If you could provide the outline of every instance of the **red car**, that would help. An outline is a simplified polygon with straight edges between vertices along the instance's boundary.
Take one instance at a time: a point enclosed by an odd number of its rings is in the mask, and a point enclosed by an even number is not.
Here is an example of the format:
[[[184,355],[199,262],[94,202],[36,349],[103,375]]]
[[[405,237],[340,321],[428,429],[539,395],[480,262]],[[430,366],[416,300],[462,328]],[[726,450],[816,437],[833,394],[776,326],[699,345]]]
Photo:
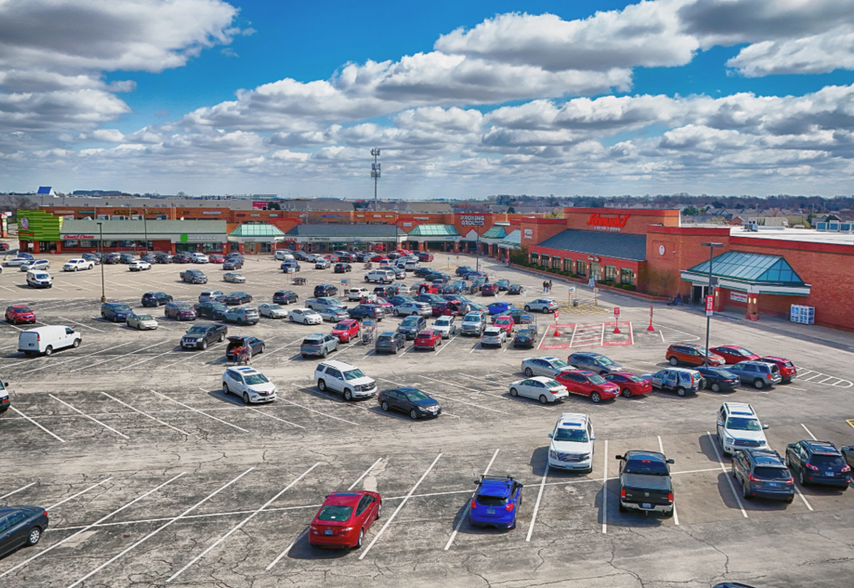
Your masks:
[[[332,263],[335,263],[339,262],[340,258],[336,255],[332,254],[330,254],[323,257],[328,260]]]
[[[752,360],[759,360],[759,356],[742,347],[734,345],[724,345],[714,348],[710,348],[710,352],[718,355],[724,358],[726,364],[736,364],[742,361]]]
[[[766,356],[758,359],[758,361],[776,364],[782,378],[781,383],[790,383],[797,375],[797,368],[790,360],[773,356]]]
[[[606,381],[603,377],[589,370],[565,369],[556,375],[554,379],[566,387],[568,392],[572,394],[576,394],[588,397],[595,403],[599,403],[603,399],[607,400],[614,399],[620,394],[620,388],[617,384]]]
[[[698,345],[679,343],[670,345],[666,352],[665,357],[672,366],[676,366],[680,363],[699,366],[704,365],[706,352],[705,348]],[[722,357],[710,351],[708,361],[710,367],[718,367],[726,364],[726,360]]]
[[[28,323],[35,323],[36,319],[35,314],[26,306],[19,305],[7,307],[5,317],[7,322],[15,324]]]
[[[455,301],[448,301],[445,307],[444,314],[451,316],[458,316],[463,313],[463,304],[459,302]]]
[[[331,334],[341,342],[346,343],[354,338],[358,338],[360,330],[360,322],[354,319],[344,319],[337,324],[332,330]]]
[[[481,288],[481,296],[495,296],[498,290],[496,285],[492,283],[486,283]]]
[[[366,491],[354,491],[329,494],[309,526],[309,543],[313,546],[332,548],[341,548],[362,547],[365,534],[375,520],[381,516],[382,506],[381,496],[377,493]]]
[[[361,303],[368,304],[374,304],[381,307],[385,310],[387,314],[391,314],[393,312],[394,306],[384,298],[380,296],[376,296],[372,302],[366,302],[365,298],[362,299]]]
[[[416,292],[420,294],[422,293],[431,294],[440,294],[439,287],[435,285],[430,283],[422,282],[414,286]]]
[[[377,254],[370,258],[371,263],[372,262],[376,262],[389,261],[388,257],[384,255]]]
[[[440,332],[432,330],[424,330],[418,333],[414,341],[414,348],[419,349],[424,348],[434,350],[442,343],[442,336]]]
[[[652,387],[651,382],[628,372],[620,371],[609,373],[603,376],[606,381],[613,383],[619,386],[622,396],[628,398],[634,396],[639,396],[648,394],[652,392]]]
[[[495,318],[493,322],[493,326],[498,327],[504,330],[507,334],[508,340],[512,337],[513,329],[515,322],[513,317],[508,315],[502,315]]]
[[[219,264],[224,263],[225,259],[224,255],[218,254],[211,254],[210,253],[209,258],[210,263],[214,263]]]

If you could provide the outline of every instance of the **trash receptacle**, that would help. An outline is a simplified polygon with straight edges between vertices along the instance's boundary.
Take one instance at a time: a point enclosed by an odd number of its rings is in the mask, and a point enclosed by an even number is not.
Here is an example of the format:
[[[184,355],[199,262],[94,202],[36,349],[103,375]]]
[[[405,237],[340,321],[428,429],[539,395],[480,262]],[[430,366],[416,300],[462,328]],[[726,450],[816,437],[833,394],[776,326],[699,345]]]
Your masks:
[[[578,305],[578,300],[576,299],[575,298],[572,302],[572,306],[575,307],[579,306]]]

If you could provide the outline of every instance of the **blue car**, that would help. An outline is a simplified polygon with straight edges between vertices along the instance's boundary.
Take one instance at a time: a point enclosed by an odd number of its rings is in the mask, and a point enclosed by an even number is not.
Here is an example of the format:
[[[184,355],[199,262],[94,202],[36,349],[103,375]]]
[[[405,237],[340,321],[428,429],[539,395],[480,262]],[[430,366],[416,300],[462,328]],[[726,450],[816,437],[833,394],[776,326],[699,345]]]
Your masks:
[[[113,322],[125,322],[128,316],[132,311],[130,307],[126,304],[120,303],[103,303],[101,309],[101,317],[106,320],[109,320]]]
[[[509,311],[514,309],[515,307],[512,303],[500,302],[496,302],[488,305],[488,311],[490,315],[506,314]]]
[[[515,527],[518,511],[522,501],[522,491],[523,485],[509,476],[503,478],[501,477],[482,476],[481,480],[476,482],[478,488],[471,502],[470,515],[470,525],[477,527],[489,526],[510,529]]]

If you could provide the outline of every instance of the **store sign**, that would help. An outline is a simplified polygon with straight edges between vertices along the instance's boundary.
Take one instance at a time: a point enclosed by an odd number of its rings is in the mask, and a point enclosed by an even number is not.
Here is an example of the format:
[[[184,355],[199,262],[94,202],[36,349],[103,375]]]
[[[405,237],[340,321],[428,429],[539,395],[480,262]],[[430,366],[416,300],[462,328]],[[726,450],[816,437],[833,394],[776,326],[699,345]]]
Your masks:
[[[462,226],[483,226],[485,223],[485,216],[466,215],[462,215],[460,221]]]
[[[215,235],[187,235],[183,234],[179,236],[181,242],[194,241],[206,241],[221,242],[223,239],[223,237]]]
[[[89,239],[87,240],[95,239],[95,235],[75,234],[70,234],[68,235],[63,235],[62,238],[65,239]]]
[[[748,297],[746,293],[730,291],[730,299],[735,302],[748,303]]]
[[[710,317],[713,313],[714,307],[714,295],[707,295],[705,303],[706,311],[706,315]]]
[[[527,239],[532,239],[533,237],[533,230],[531,229],[524,229],[524,237]]]
[[[588,256],[587,259],[588,261],[597,262],[597,263],[600,262],[600,258],[596,256]]]
[[[221,214],[221,211],[203,211],[203,214],[210,215],[217,215]]]
[[[23,217],[19,220],[19,224],[18,222],[20,228],[25,230],[29,229],[29,222],[28,218],[24,217]]]
[[[592,213],[586,225],[592,226],[598,230],[619,231],[625,226],[630,215],[617,215],[614,217],[604,217],[597,213]]]
[[[412,223],[402,223],[402,226],[405,227],[412,227]]]
[[[413,217],[414,220],[429,220],[429,217]]]

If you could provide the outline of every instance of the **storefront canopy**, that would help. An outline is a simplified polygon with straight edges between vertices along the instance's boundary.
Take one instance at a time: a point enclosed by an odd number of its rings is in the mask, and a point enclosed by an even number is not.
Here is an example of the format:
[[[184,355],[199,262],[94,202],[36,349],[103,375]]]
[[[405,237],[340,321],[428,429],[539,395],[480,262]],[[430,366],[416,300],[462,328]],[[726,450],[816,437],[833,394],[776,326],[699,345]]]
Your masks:
[[[454,240],[461,237],[453,225],[431,224],[423,224],[417,226],[410,231],[407,235],[407,240],[428,241]]]
[[[407,234],[395,225],[377,224],[302,224],[297,225],[287,232],[286,237],[291,240],[302,242],[342,242],[358,243],[375,242],[400,242],[407,239]]]
[[[497,225],[494,226],[481,235],[481,239],[503,239],[507,235],[505,227]]]
[[[510,249],[519,249],[521,245],[521,229],[514,229],[510,234],[505,237],[498,243],[499,247]]]
[[[64,240],[99,240],[102,234],[104,240],[143,240],[146,236],[149,241],[169,240],[173,243],[186,242],[205,242],[224,243],[227,239],[226,221],[216,220],[103,220],[100,221],[64,219],[60,231],[60,238]]]
[[[278,227],[268,224],[242,224],[229,233],[228,240],[231,242],[267,242],[272,243],[285,237],[285,233],[281,231]]]
[[[808,296],[812,287],[805,283],[782,256],[758,254],[735,251],[729,251],[715,257],[711,261],[712,276],[718,278],[718,285],[728,289],[756,293],[801,296]],[[697,285],[708,285],[710,261],[706,261],[687,270],[681,271],[682,279]]]
[[[532,248],[533,252],[543,248],[635,261],[646,261],[646,236],[626,234],[604,231],[590,231],[569,229],[563,231]]]

